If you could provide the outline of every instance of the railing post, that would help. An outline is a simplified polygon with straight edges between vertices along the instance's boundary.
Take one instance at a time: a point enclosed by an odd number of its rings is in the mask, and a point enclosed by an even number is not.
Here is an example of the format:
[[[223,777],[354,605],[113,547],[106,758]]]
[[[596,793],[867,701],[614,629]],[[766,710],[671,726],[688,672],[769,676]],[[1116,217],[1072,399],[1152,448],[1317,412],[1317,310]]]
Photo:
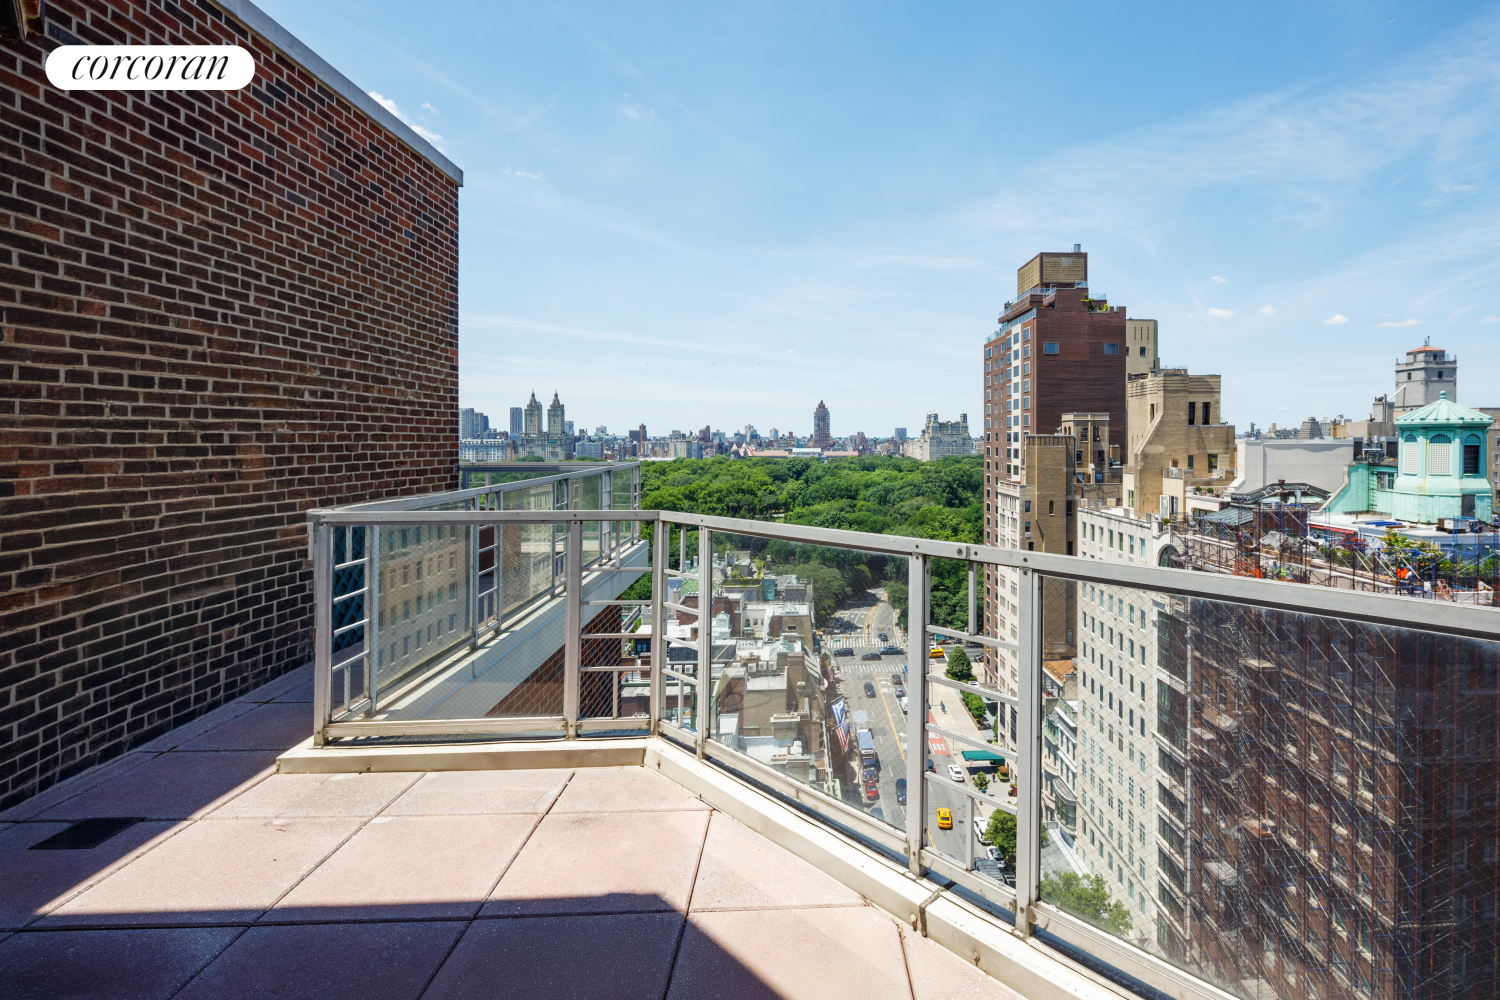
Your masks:
[[[665,691],[664,670],[668,661],[664,636],[665,627],[663,602],[666,583],[667,545],[671,526],[658,515],[654,523],[652,546],[651,644],[650,713],[650,728],[653,735],[658,734],[660,722],[664,714],[664,695]]]
[[[925,774],[927,751],[928,684],[926,678],[928,667],[926,632],[929,557],[925,555],[909,556],[907,650],[908,674],[907,803],[905,812],[910,870],[917,878],[922,876],[921,850],[926,842],[926,793]]]
[[[482,537],[482,528],[477,525],[470,525],[468,530],[469,546],[469,568],[468,577],[471,612],[471,624],[470,651],[477,648],[481,623],[484,618],[482,599],[479,592],[479,568],[482,557],[481,541]],[[483,497],[475,497],[471,502],[471,510],[482,510]]]
[[[564,555],[566,571],[565,593],[566,623],[564,678],[564,712],[568,739],[576,739],[580,700],[582,609],[582,545],[583,523],[577,520],[570,520],[567,524],[566,546]]]
[[[1039,898],[1040,860],[1041,722],[1042,618],[1042,577],[1031,568],[1022,568],[1019,593],[1018,682],[1017,785],[1016,900],[1014,934],[1023,937],[1031,936],[1035,921],[1033,906]]]
[[[368,706],[366,717],[373,718],[378,710],[378,677],[380,646],[379,626],[380,620],[380,529],[373,524],[365,527],[367,545],[365,630]]]
[[[316,521],[312,527],[312,542],[314,602],[314,690],[313,695],[314,727],[313,742],[315,746],[322,746],[326,738],[326,728],[330,720],[332,653],[332,622],[333,550],[332,525]]]
[[[705,756],[709,725],[712,649],[712,615],[712,531],[700,526],[698,539],[699,577],[697,698],[695,709],[696,723],[696,755],[700,760]]]

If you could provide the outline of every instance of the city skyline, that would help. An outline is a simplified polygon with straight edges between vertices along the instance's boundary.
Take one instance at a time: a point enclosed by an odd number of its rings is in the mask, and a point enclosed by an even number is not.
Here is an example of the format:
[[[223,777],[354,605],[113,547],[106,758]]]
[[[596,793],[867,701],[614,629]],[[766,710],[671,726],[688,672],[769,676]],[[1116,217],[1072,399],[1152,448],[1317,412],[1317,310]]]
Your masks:
[[[1500,361],[1492,355],[1499,238],[1494,121],[1500,16],[1493,5],[1295,5],[1150,14],[1094,4],[1078,16],[1123,56],[1077,61],[1048,11],[960,6],[943,13],[704,9],[655,12],[505,8],[505,38],[459,39],[441,22],[411,24],[406,9],[387,3],[298,5],[267,0],[267,11],[434,139],[467,172],[459,209],[468,239],[460,285],[460,375],[463,404],[496,413],[536,385],[559,390],[590,423],[669,425],[677,412],[726,428],[747,420],[806,429],[806,401],[828,398],[837,429],[871,431],[897,399],[909,426],[928,411],[977,413],[983,390],[967,364],[1007,301],[1015,259],[1080,242],[1096,262],[1096,285],[1179,346],[1163,362],[1225,373],[1225,410],[1239,425],[1367,412],[1366,387],[1425,336],[1464,360],[1469,385],[1500,384]],[[992,37],[1033,37],[997,75]],[[1013,142],[1018,107],[1047,108],[1023,143]]]

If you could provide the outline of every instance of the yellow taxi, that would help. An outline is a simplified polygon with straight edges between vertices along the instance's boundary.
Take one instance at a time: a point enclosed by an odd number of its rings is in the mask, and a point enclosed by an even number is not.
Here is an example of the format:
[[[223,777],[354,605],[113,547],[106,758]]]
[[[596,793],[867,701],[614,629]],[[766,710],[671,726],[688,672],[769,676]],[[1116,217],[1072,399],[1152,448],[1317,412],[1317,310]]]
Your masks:
[[[941,647],[937,646],[932,646],[929,653],[929,658],[942,658],[946,656],[945,650]]]
[[[953,822],[950,808],[940,807],[936,811],[937,822],[939,829],[947,830],[952,829]]]

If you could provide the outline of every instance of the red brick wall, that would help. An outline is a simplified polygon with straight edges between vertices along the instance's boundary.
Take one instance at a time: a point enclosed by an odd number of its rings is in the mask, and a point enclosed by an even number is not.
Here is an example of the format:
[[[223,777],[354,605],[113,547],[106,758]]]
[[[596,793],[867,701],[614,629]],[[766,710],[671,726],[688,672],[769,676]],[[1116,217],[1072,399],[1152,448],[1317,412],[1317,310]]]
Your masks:
[[[212,4],[133,0],[59,0],[44,7],[47,37],[0,42],[0,602],[0,807],[133,746],[309,659],[310,589],[304,511],[312,507],[457,486],[457,184],[448,175]],[[257,80],[239,92],[63,93],[46,83],[42,60],[60,40],[96,43],[239,43],[255,54]]]

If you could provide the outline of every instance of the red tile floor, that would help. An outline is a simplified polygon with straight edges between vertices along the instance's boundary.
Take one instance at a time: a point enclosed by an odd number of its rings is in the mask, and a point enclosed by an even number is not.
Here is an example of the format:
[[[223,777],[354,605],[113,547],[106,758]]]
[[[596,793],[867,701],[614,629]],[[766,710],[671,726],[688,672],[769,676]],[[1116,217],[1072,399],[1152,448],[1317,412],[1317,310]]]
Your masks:
[[[299,671],[86,775],[51,789],[0,816],[0,998],[296,997],[389,1000],[424,998],[720,997],[997,998],[1017,1000],[1016,994],[869,906],[849,889],[643,768],[278,776],[274,756],[303,739],[310,725],[310,680]],[[28,850],[76,819],[116,816],[144,819],[90,850]]]

